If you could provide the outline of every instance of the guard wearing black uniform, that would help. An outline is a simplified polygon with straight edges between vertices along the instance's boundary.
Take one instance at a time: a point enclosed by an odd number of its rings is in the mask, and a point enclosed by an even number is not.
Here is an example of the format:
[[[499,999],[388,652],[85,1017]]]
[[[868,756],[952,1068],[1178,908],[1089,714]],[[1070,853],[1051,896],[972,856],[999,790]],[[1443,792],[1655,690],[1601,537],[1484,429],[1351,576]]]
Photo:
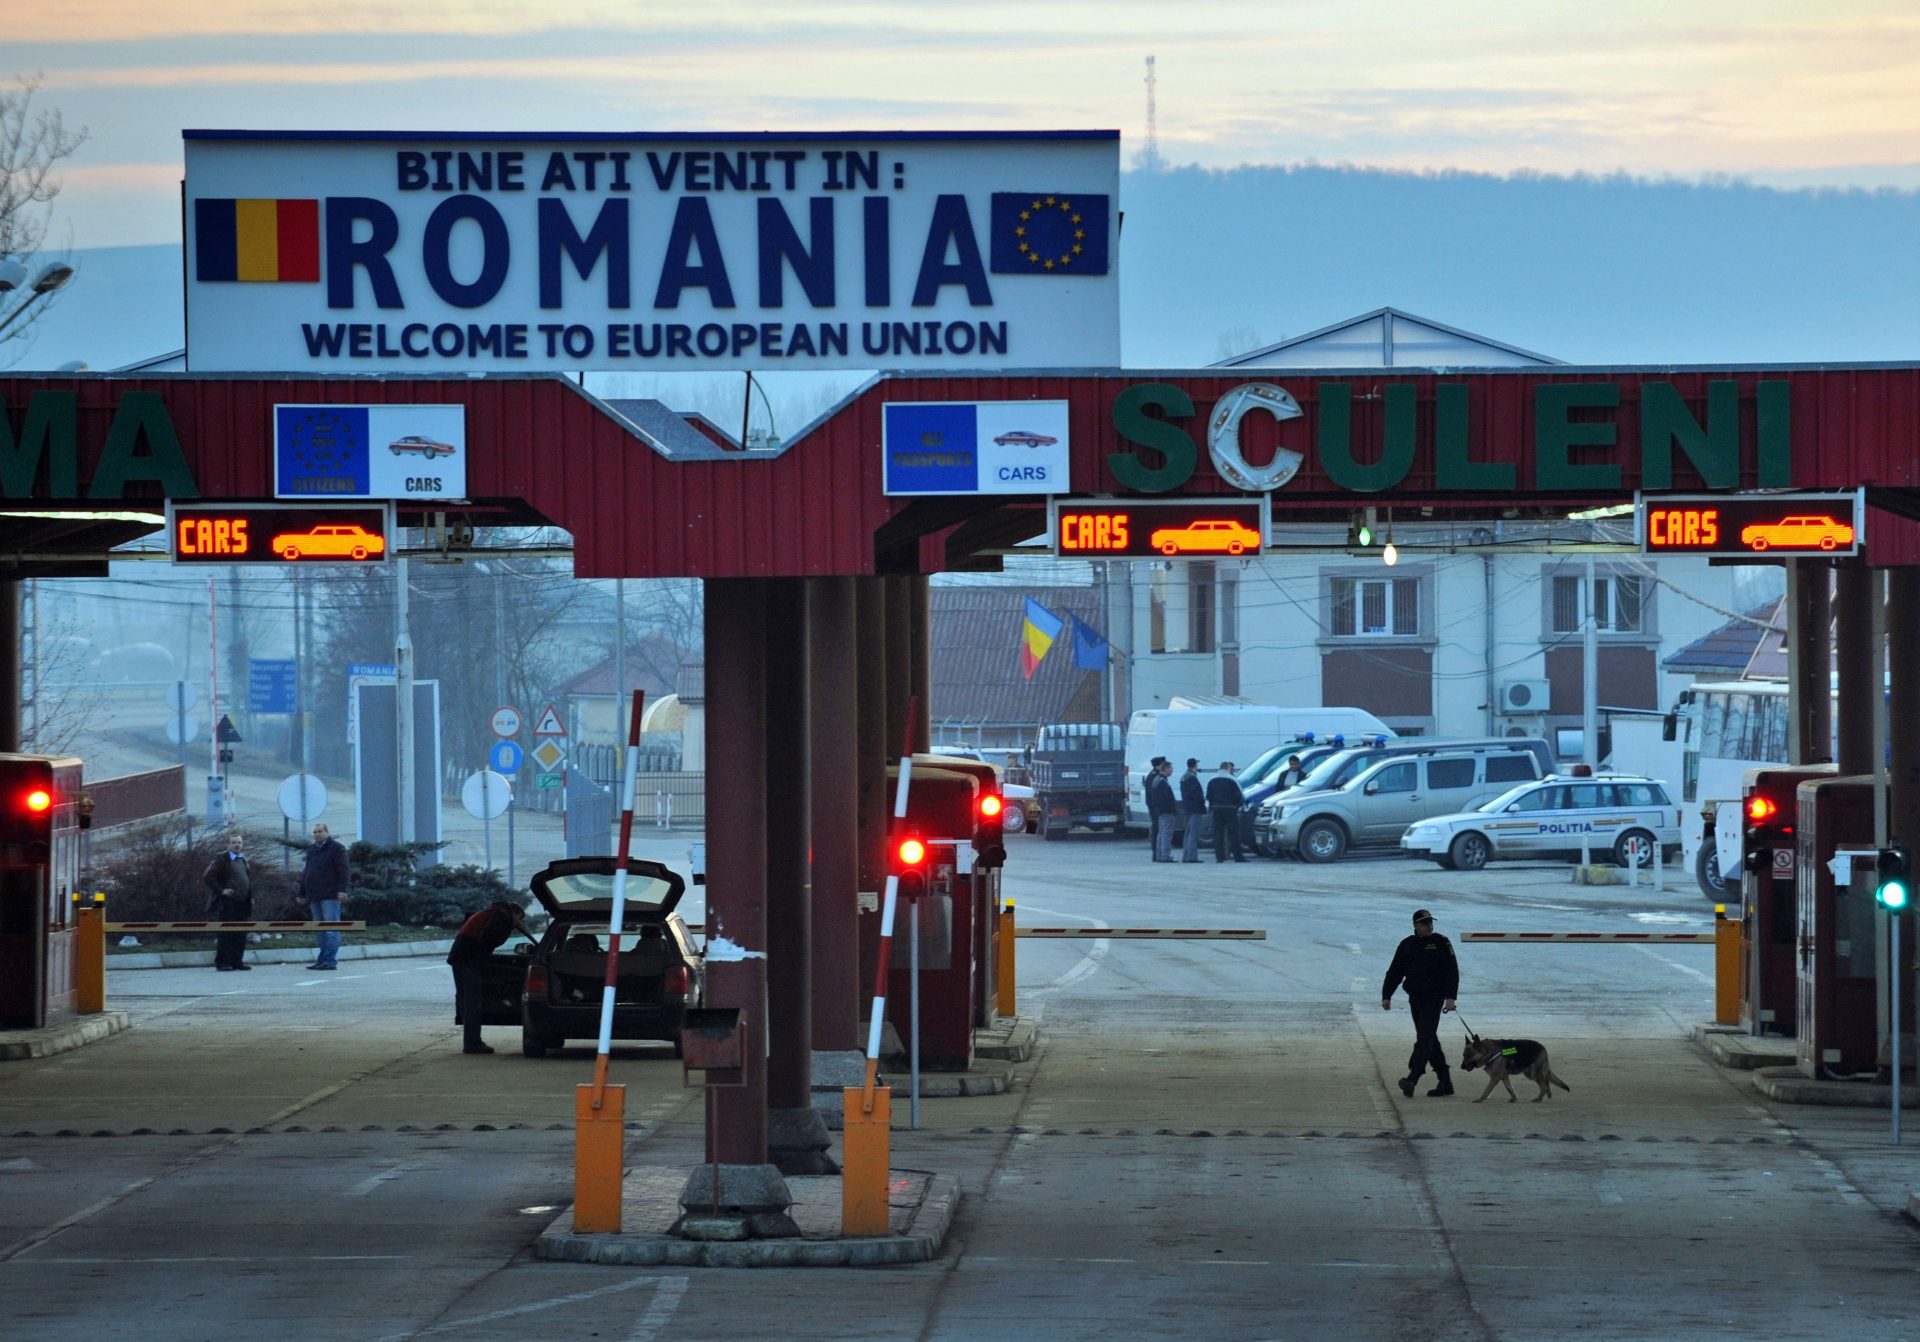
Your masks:
[[[1409,1061],[1409,1074],[1398,1082],[1403,1094],[1411,1098],[1420,1077],[1430,1064],[1438,1082],[1428,1093],[1433,1098],[1453,1095],[1449,1068],[1436,1032],[1441,1014],[1454,1009],[1460,974],[1451,941],[1433,931],[1433,914],[1422,908],[1413,914],[1414,934],[1402,940],[1384,978],[1381,997],[1383,1010],[1390,1009],[1393,991],[1404,983],[1417,1036]]]

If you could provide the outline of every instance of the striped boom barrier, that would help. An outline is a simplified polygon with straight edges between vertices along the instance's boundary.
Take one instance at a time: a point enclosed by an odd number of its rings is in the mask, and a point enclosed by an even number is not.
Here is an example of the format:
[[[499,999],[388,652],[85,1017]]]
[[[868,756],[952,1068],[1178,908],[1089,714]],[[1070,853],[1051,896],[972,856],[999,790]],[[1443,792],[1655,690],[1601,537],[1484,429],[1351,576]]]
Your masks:
[[[201,921],[109,922],[104,925],[105,932],[161,932],[250,931],[365,930],[367,924],[363,921],[270,921],[256,920],[226,921],[202,920]]]
[[[1715,945],[1716,933],[1539,933],[1517,932],[1469,932],[1462,934],[1462,940],[1468,942],[1584,943],[1677,944]]]
[[[1036,927],[1016,927],[1015,937],[1062,938],[1174,939],[1267,940],[1267,932],[1263,929],[1121,928]]]

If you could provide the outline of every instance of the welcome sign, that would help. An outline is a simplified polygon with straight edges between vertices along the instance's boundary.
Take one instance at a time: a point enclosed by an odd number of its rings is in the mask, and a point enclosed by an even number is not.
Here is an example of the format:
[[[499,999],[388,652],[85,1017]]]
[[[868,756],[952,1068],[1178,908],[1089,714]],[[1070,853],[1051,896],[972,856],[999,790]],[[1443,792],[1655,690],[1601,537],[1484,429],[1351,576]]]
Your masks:
[[[884,368],[939,370],[1118,365],[1118,133],[1113,131],[606,135],[193,131],[186,131],[187,362],[194,371],[393,372]]]

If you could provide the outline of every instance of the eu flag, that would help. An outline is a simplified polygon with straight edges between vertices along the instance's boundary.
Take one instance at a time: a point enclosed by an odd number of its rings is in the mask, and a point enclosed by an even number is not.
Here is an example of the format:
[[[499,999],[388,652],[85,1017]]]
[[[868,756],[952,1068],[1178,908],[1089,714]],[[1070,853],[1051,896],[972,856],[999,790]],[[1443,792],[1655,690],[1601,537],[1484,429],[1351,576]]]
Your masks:
[[[1108,660],[1108,641],[1095,629],[1075,614],[1070,613],[1073,636],[1074,664],[1077,670],[1104,670]]]
[[[1033,193],[993,193],[991,204],[991,272],[995,274],[1106,275],[1109,268],[1109,196],[1037,192]]]

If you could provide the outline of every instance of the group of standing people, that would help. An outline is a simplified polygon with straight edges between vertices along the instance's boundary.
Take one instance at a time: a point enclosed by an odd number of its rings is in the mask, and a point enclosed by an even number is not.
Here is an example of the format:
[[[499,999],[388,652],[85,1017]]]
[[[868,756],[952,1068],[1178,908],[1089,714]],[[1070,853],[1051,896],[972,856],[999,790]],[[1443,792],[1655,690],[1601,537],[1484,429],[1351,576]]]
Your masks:
[[[1176,795],[1172,781],[1173,765],[1166,757],[1154,756],[1144,785],[1151,841],[1151,855],[1153,862],[1173,862],[1172,842],[1177,820],[1185,818],[1181,862],[1199,862],[1200,818],[1211,816],[1215,862],[1246,862],[1246,844],[1241,831],[1241,810],[1245,797],[1234,775],[1235,763],[1223,760],[1216,776],[1202,784],[1197,758],[1189,758]]]
[[[312,829],[313,843],[307,851],[299,886],[299,897],[307,906],[312,922],[341,921],[350,883],[350,865],[345,847],[331,836],[328,825],[317,823]],[[202,876],[208,895],[206,917],[220,921],[245,921],[253,918],[252,876],[245,850],[245,835],[236,829],[227,834],[225,849],[211,861]],[[224,931],[217,934],[214,967],[219,972],[249,971],[252,967],[244,962],[246,931]],[[305,968],[323,971],[335,971],[341,938],[338,931],[317,931],[316,959]]]

